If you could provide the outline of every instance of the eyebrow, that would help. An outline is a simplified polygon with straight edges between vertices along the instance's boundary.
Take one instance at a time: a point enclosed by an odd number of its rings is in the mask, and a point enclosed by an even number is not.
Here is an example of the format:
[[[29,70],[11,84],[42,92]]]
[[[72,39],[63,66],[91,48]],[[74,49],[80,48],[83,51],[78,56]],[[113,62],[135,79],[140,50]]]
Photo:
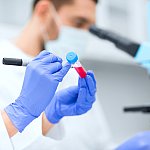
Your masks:
[[[77,18],[80,22],[85,23],[90,23],[92,22],[87,19],[83,17],[74,17],[73,20],[77,20]]]

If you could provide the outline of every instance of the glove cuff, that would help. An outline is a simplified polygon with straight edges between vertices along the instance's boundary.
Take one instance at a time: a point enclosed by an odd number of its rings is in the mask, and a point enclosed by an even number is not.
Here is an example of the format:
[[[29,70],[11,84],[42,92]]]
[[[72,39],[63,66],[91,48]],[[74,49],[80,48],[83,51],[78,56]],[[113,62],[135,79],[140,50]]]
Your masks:
[[[29,114],[25,108],[21,106],[18,105],[17,102],[15,103],[13,103],[9,105],[4,109],[7,114],[15,127],[17,128],[20,133],[24,130],[26,126],[32,122],[36,117],[31,115],[32,114]]]

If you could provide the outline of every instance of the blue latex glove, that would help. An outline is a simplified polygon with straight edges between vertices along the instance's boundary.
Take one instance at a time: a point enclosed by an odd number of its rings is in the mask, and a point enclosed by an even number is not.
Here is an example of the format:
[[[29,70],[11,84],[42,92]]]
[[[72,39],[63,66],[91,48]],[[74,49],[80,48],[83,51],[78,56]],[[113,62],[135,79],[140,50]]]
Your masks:
[[[94,102],[95,102],[96,86],[96,81],[93,73],[91,72],[87,72],[87,77],[84,79],[79,78],[78,85],[79,86],[74,86],[57,92],[53,99],[48,106],[45,111],[45,114],[47,118],[49,121],[50,122],[54,124],[59,122],[59,120],[65,116],[73,116],[80,115],[85,113],[91,109]]]
[[[66,74],[70,68],[70,64],[66,64],[63,68],[62,65],[62,59],[59,58],[48,52],[44,51],[43,50],[27,67],[24,82],[20,95],[16,101],[5,108],[5,110],[12,122],[18,130],[20,132],[22,132],[25,127],[36,118],[40,116],[40,115],[45,109],[48,105],[52,99],[54,95],[58,85],[63,79],[63,78]],[[15,89],[15,84],[14,87]]]
[[[147,69],[150,74],[150,43],[147,42],[146,44],[146,42],[142,44],[139,49],[136,56],[135,55],[135,60],[140,64]]]
[[[118,148],[115,150],[150,150],[150,132],[144,132],[142,133],[141,133],[137,135],[131,139],[127,141]]]

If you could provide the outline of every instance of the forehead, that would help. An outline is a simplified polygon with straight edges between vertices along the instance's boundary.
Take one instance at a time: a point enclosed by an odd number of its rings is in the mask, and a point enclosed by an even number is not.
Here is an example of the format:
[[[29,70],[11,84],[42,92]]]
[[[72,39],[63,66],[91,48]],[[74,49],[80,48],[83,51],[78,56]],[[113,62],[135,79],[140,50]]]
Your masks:
[[[87,19],[91,21],[91,22],[95,22],[96,10],[96,3],[92,0],[74,0],[72,4],[66,4],[61,7],[58,12],[59,12],[60,15],[73,16],[82,17]]]

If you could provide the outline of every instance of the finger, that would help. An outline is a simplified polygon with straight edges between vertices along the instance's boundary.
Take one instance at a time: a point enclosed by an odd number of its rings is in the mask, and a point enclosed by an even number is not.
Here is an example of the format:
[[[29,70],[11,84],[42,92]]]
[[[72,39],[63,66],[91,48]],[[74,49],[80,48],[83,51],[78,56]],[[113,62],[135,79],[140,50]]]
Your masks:
[[[69,87],[65,89],[61,90],[56,93],[56,95],[61,103],[64,104],[68,104],[66,105],[72,104],[76,102],[78,97],[78,91],[79,91],[77,86],[73,86]]]
[[[95,95],[93,96],[91,96],[88,89],[84,87],[85,88],[80,88],[79,91],[77,102],[81,107],[86,107],[84,106],[92,105],[92,103],[94,103],[96,99],[95,100]]]
[[[53,54],[49,54],[51,55],[47,55],[43,57],[42,62],[47,63],[51,63],[58,62],[62,63],[62,59],[58,57]]]
[[[96,100],[96,96],[94,96],[96,95],[92,96],[89,94],[87,94],[87,102],[92,105]]]
[[[76,104],[73,104],[68,107],[64,109],[65,108],[61,108],[61,114],[64,116],[73,116],[78,115],[77,112],[76,108]]]
[[[53,74],[56,80],[60,82],[62,81],[65,76],[68,72],[71,67],[72,66],[68,63],[66,63],[62,68],[61,70],[54,74]]]
[[[38,60],[43,58],[44,56],[48,55],[52,54],[51,53],[45,50],[43,50],[40,54],[36,56],[34,60]]]
[[[78,105],[82,106],[86,104],[86,103],[87,89],[85,88],[80,88],[79,91],[77,102]]]
[[[78,87],[81,88],[87,88],[86,82],[84,78],[80,78],[80,76],[78,82]]]
[[[82,108],[84,107],[79,107],[78,105],[74,104],[70,106],[67,111],[65,111],[67,110],[63,111],[63,115],[68,116],[75,116],[84,114],[89,111],[92,107],[93,106],[88,106],[85,108],[86,107]]]
[[[95,86],[96,89],[96,79],[94,75],[93,71],[89,71],[88,70],[87,75],[91,76],[94,82]]]
[[[96,86],[92,77],[88,75],[87,74],[86,80],[85,78],[87,85],[89,94],[92,96],[94,96],[96,92]]]
[[[57,55],[58,61],[62,63],[63,62],[62,58],[61,58],[58,56]]]
[[[78,86],[72,86],[67,88],[66,89],[66,90],[68,94],[68,96],[73,97],[77,97],[78,96],[78,92],[79,92]]]
[[[76,110],[77,115],[81,115],[87,113],[92,107],[92,105],[88,105],[88,106],[81,107],[77,107]]]
[[[87,90],[86,88],[81,88],[79,91],[78,99],[76,105],[76,111],[78,115],[86,113],[87,111],[91,109],[93,102],[92,104],[93,99],[89,98],[91,99],[88,99]]]
[[[56,62],[54,63],[50,63],[47,68],[47,70],[48,70],[50,74],[54,74],[58,72],[62,69],[62,64],[60,62]]]

